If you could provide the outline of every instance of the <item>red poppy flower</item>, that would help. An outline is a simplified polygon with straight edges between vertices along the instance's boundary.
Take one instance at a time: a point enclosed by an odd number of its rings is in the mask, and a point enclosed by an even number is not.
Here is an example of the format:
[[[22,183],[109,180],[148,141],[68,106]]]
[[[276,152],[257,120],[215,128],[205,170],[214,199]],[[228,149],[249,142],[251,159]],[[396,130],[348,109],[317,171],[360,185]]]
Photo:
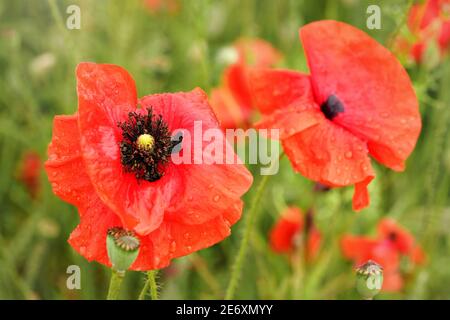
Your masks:
[[[25,186],[27,190],[32,198],[36,198],[39,192],[40,186],[39,180],[40,172],[42,166],[42,162],[39,155],[33,151],[27,151],[23,156],[19,168],[19,173],[18,178]]]
[[[421,62],[425,51],[432,41],[436,41],[440,48],[441,54],[444,54],[450,43],[450,0],[427,0],[427,1],[413,5],[410,10],[408,18],[408,27],[416,39],[412,44],[408,44],[403,48],[410,50],[410,53],[416,62]],[[408,43],[403,39],[399,39],[400,43]]]
[[[248,66],[261,67],[269,67],[276,63],[280,60],[281,56],[268,42],[260,39],[240,39],[234,45],[234,49],[237,54],[237,61],[225,69],[221,87],[212,89],[211,96],[211,104],[224,130],[228,128],[233,129],[243,127],[248,127],[253,110],[252,102],[248,86]]]
[[[416,96],[407,73],[391,53],[363,32],[345,23],[334,21],[318,21],[300,28],[300,34],[307,57],[311,75],[285,70],[254,69],[250,74],[250,88],[256,105],[263,114],[263,119],[257,126],[261,128],[279,128],[282,145],[294,168],[305,176],[330,187],[354,185],[353,208],[360,211],[370,203],[367,186],[375,175],[371,165],[369,154],[378,161],[393,170],[400,171],[404,169],[404,163],[414,148],[421,128],[421,121]]]
[[[280,218],[270,232],[270,245],[273,251],[279,253],[293,253],[299,244],[300,238],[302,233],[307,233],[306,251],[309,258],[314,258],[317,254],[320,248],[321,238],[321,234],[313,224],[312,221],[305,221],[301,210],[295,207],[290,207],[283,212]]]
[[[158,269],[167,266],[172,258],[182,256],[217,243],[229,235],[231,226],[240,218],[242,207],[241,195],[247,191],[252,182],[252,176],[243,165],[199,164],[174,164],[169,154],[175,149],[170,134],[179,129],[193,134],[194,121],[202,120],[203,129],[218,128],[218,123],[208,104],[206,95],[199,89],[184,93],[174,93],[149,95],[138,100],[134,81],[126,71],[118,66],[89,63],[81,63],[77,69],[78,112],[73,115],[56,116],[54,120],[53,137],[48,150],[49,158],[45,166],[55,194],[78,208],[80,216],[80,223],[70,236],[69,243],[81,254],[88,259],[109,265],[106,249],[106,235],[109,228],[118,226],[135,232],[140,239],[141,246],[139,256],[132,266],[133,270]],[[181,152],[195,148],[185,140],[181,140]],[[206,147],[200,143],[201,151]]]
[[[341,245],[342,252],[345,257],[354,261],[355,265],[361,265],[369,260],[373,260],[382,266],[384,270],[384,274],[383,291],[399,291],[403,286],[403,281],[400,269],[400,256],[408,257],[413,263],[420,264],[424,262],[425,256],[420,246],[416,244],[413,236],[405,229],[397,224],[394,220],[385,218],[381,220],[378,226],[378,236],[374,238],[363,236],[359,236],[347,235],[342,238]]]

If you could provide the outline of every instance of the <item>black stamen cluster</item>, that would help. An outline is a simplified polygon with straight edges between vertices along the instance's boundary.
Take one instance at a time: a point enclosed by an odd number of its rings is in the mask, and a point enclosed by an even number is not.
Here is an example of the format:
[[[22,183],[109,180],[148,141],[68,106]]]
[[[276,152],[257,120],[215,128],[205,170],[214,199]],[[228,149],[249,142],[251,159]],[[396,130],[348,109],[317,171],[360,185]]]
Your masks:
[[[330,95],[324,103],[320,107],[322,112],[325,116],[327,119],[332,120],[340,113],[344,112],[345,111],[343,103],[340,101],[338,97],[334,95]]]
[[[145,116],[132,111],[128,115],[128,120],[118,124],[122,131],[122,135],[123,139],[120,143],[121,162],[126,172],[134,173],[136,179],[140,180],[142,179],[151,182],[158,180],[163,176],[164,165],[168,162],[172,149],[172,145],[171,136],[167,125],[161,115],[157,116],[153,115],[152,108],[148,108]],[[151,149],[146,150],[138,146],[137,141],[138,137],[144,134],[150,134],[154,139],[154,144]]]

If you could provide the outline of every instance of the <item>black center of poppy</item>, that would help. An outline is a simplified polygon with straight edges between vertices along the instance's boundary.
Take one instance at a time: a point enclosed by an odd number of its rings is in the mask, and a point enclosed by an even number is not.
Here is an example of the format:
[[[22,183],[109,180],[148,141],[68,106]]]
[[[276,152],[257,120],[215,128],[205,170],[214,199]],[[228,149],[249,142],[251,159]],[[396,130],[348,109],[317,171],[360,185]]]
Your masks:
[[[320,107],[322,112],[325,116],[327,119],[332,120],[340,113],[344,112],[345,111],[343,103],[339,100],[337,96],[333,95],[330,95],[324,103]]]
[[[142,115],[135,112],[129,112],[127,121],[117,124],[122,130],[122,140],[120,144],[121,162],[125,171],[134,174],[138,181],[142,179],[151,182],[158,180],[164,175],[164,166],[168,161],[173,148],[181,142],[181,138],[177,141],[172,141],[168,127],[161,115],[157,116],[153,115],[152,108],[148,108],[146,114]]]
[[[397,233],[393,232],[391,232],[387,235],[389,236],[387,237],[390,241],[394,242],[396,241],[398,237]]]

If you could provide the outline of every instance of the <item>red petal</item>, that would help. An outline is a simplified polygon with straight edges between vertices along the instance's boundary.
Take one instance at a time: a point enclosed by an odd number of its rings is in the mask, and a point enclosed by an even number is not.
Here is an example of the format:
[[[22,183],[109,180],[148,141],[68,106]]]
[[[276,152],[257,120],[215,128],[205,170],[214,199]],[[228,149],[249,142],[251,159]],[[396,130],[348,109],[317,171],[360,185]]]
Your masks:
[[[383,280],[382,291],[387,292],[396,292],[400,291],[403,287],[403,280],[401,274],[398,272],[388,272],[383,274]]]
[[[236,102],[240,105],[243,110],[247,110],[247,112],[250,112],[252,106],[252,102],[249,90],[248,77],[247,72],[247,68],[243,65],[239,64],[235,64],[228,67],[224,72],[224,76],[225,86],[229,88]]]
[[[281,59],[281,55],[269,42],[259,39],[244,39],[246,38],[238,40],[234,47],[237,49],[239,57],[239,63],[246,65],[258,67],[268,67],[276,63]]]
[[[79,105],[91,105],[92,118],[97,118],[99,113],[103,114],[99,117],[106,117],[114,128],[118,131],[117,123],[125,120],[128,112],[134,111],[137,105],[137,94],[134,81],[125,69],[115,65],[88,63],[80,63],[77,67],[76,73],[77,77],[77,88]]]
[[[347,129],[359,137],[368,141],[369,150],[373,157],[387,166],[395,170],[402,170],[405,161],[414,148],[421,128],[421,123],[417,99],[410,80],[406,72],[393,54],[363,32],[347,24],[335,21],[321,21],[309,24],[301,28],[300,33],[308,60],[316,100],[320,105],[331,95],[336,95],[345,107],[345,112],[339,114],[333,121]]]
[[[177,183],[179,187],[176,193],[177,197],[167,209],[167,216],[171,219],[187,224],[200,224],[210,220],[223,213],[247,191],[252,183],[252,176],[243,164],[202,164],[183,164],[173,165],[177,174]],[[168,123],[170,131],[181,129],[190,134],[191,140],[183,139],[183,151],[188,149],[201,155],[209,143],[203,143],[199,148],[194,143],[194,122],[201,120],[203,132],[208,129],[218,129],[217,121],[208,104],[206,95],[198,89],[188,93],[153,95],[142,98],[139,102],[144,106],[153,106],[154,114],[160,114]],[[231,154],[235,154],[230,145],[226,143],[226,148]],[[224,144],[226,140],[221,131],[215,131],[221,135]],[[203,162],[207,156],[203,154]],[[191,160],[194,160],[194,156],[190,156]],[[190,147],[186,146],[190,141]]]
[[[270,232],[270,244],[273,251],[280,253],[289,252],[294,249],[294,238],[298,232],[300,232],[303,227],[303,217],[301,212],[298,208],[292,207],[287,209],[281,214],[281,218],[275,225]]]
[[[359,211],[365,208],[369,205],[370,201],[370,199],[367,187],[369,183],[373,180],[374,176],[368,176],[366,179],[361,182],[355,184],[355,188],[353,197],[352,201],[353,205],[353,210],[355,211]]]
[[[378,241],[376,246],[374,248],[372,254],[371,259],[375,261],[381,265],[386,273],[398,270],[400,263],[400,255],[396,248],[390,244],[386,242],[382,241]]]
[[[343,254],[346,258],[354,260],[357,265],[366,262],[371,258],[373,250],[377,243],[376,240],[367,237],[361,236],[357,236],[347,235],[342,238],[341,243],[341,247]]]
[[[450,45],[450,19],[448,19],[444,21],[443,20],[441,30],[438,41],[439,41],[439,44],[442,50],[447,50]]]
[[[278,129],[278,135],[279,139],[283,140],[323,121],[325,121],[325,118],[322,113],[312,108],[308,108],[308,105],[304,104],[302,106],[294,105],[281,109],[275,111],[269,115],[265,115],[261,121],[255,124],[255,127],[259,129],[268,129],[268,137],[274,138],[271,129]]]
[[[238,219],[242,210],[242,202],[238,201],[227,210],[225,214],[199,225],[185,225],[181,223],[170,221],[164,221],[157,230],[144,237],[139,237],[141,242],[139,255],[130,270],[145,270],[160,269],[166,267],[173,258],[183,256],[210,246],[219,242],[230,234],[230,228]],[[108,229],[112,227],[121,226],[120,220],[98,197],[92,187],[91,196],[87,199],[85,205],[79,210],[81,218],[80,223],[70,236],[69,241],[72,247],[89,261],[95,261],[110,266],[106,248],[106,238]]]
[[[413,263],[417,264],[421,264],[425,263],[426,259],[426,255],[422,248],[418,245],[415,245],[410,254],[410,258]]]
[[[315,228],[313,228],[310,232],[308,239],[307,246],[307,251],[308,259],[314,259],[317,255],[320,249],[320,247],[322,240],[322,236],[320,232]]]
[[[76,206],[78,206],[86,202],[92,190],[90,179],[86,173],[85,168],[81,154],[80,143],[80,138],[78,126],[78,114],[68,116],[55,116],[53,123],[53,135],[52,140],[48,148],[48,159],[45,164],[45,168],[54,193],[64,200]]]
[[[386,240],[390,242],[394,245],[397,250],[406,255],[410,255],[414,247],[414,239],[410,232],[397,224],[395,220],[388,218],[384,218],[379,222],[378,227],[378,233],[381,240]]]
[[[303,110],[314,108],[318,110],[318,107],[315,103],[309,76],[297,72],[286,70],[258,69],[252,69],[249,74],[250,91],[255,104],[262,113],[270,113],[274,111],[281,110],[293,104]]]
[[[94,188],[91,185],[91,191],[90,196],[85,199],[85,203],[79,207],[80,223],[71,234],[68,241],[73,248],[89,261],[93,260],[106,265],[110,266],[110,264],[106,248],[106,240],[108,228],[119,227],[122,225],[119,218],[102,202],[95,192]]]
[[[241,107],[237,102],[228,88],[224,87],[225,88],[220,87],[212,90],[210,99],[211,105],[219,121],[222,128],[225,129],[233,129],[245,126],[249,119],[249,112]]]
[[[368,205],[368,195],[365,188],[370,181],[375,176],[367,152],[367,148],[364,142],[344,129],[327,120],[320,124],[311,127],[283,141],[283,147],[295,170],[299,171],[303,175],[315,181],[331,186],[345,186],[355,184],[354,208],[359,210]]]
[[[242,210],[242,202],[239,201],[228,208],[225,215],[220,215],[209,221],[196,225],[188,225],[173,221],[164,221],[159,228],[150,234],[142,238],[141,243],[141,249],[139,256],[131,268],[134,270],[141,270],[160,269],[167,266],[173,258],[187,255],[191,253],[211,246],[221,241],[230,234],[230,226],[236,222]]]

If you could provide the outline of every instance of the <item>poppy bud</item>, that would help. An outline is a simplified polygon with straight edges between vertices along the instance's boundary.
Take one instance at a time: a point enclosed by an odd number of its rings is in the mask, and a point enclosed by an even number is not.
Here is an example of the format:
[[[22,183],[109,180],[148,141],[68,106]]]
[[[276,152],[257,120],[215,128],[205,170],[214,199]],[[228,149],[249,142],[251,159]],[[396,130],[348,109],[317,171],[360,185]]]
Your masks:
[[[357,291],[362,295],[363,299],[370,300],[379,293],[382,287],[383,281],[383,268],[374,261],[370,260],[356,269],[357,278],[356,283]]]
[[[133,263],[136,259],[139,253],[139,249],[140,243],[139,239],[135,236],[134,232],[125,230],[119,227],[115,227],[108,230],[107,241],[107,248],[108,256],[112,264],[112,269],[120,273],[124,273]]]

